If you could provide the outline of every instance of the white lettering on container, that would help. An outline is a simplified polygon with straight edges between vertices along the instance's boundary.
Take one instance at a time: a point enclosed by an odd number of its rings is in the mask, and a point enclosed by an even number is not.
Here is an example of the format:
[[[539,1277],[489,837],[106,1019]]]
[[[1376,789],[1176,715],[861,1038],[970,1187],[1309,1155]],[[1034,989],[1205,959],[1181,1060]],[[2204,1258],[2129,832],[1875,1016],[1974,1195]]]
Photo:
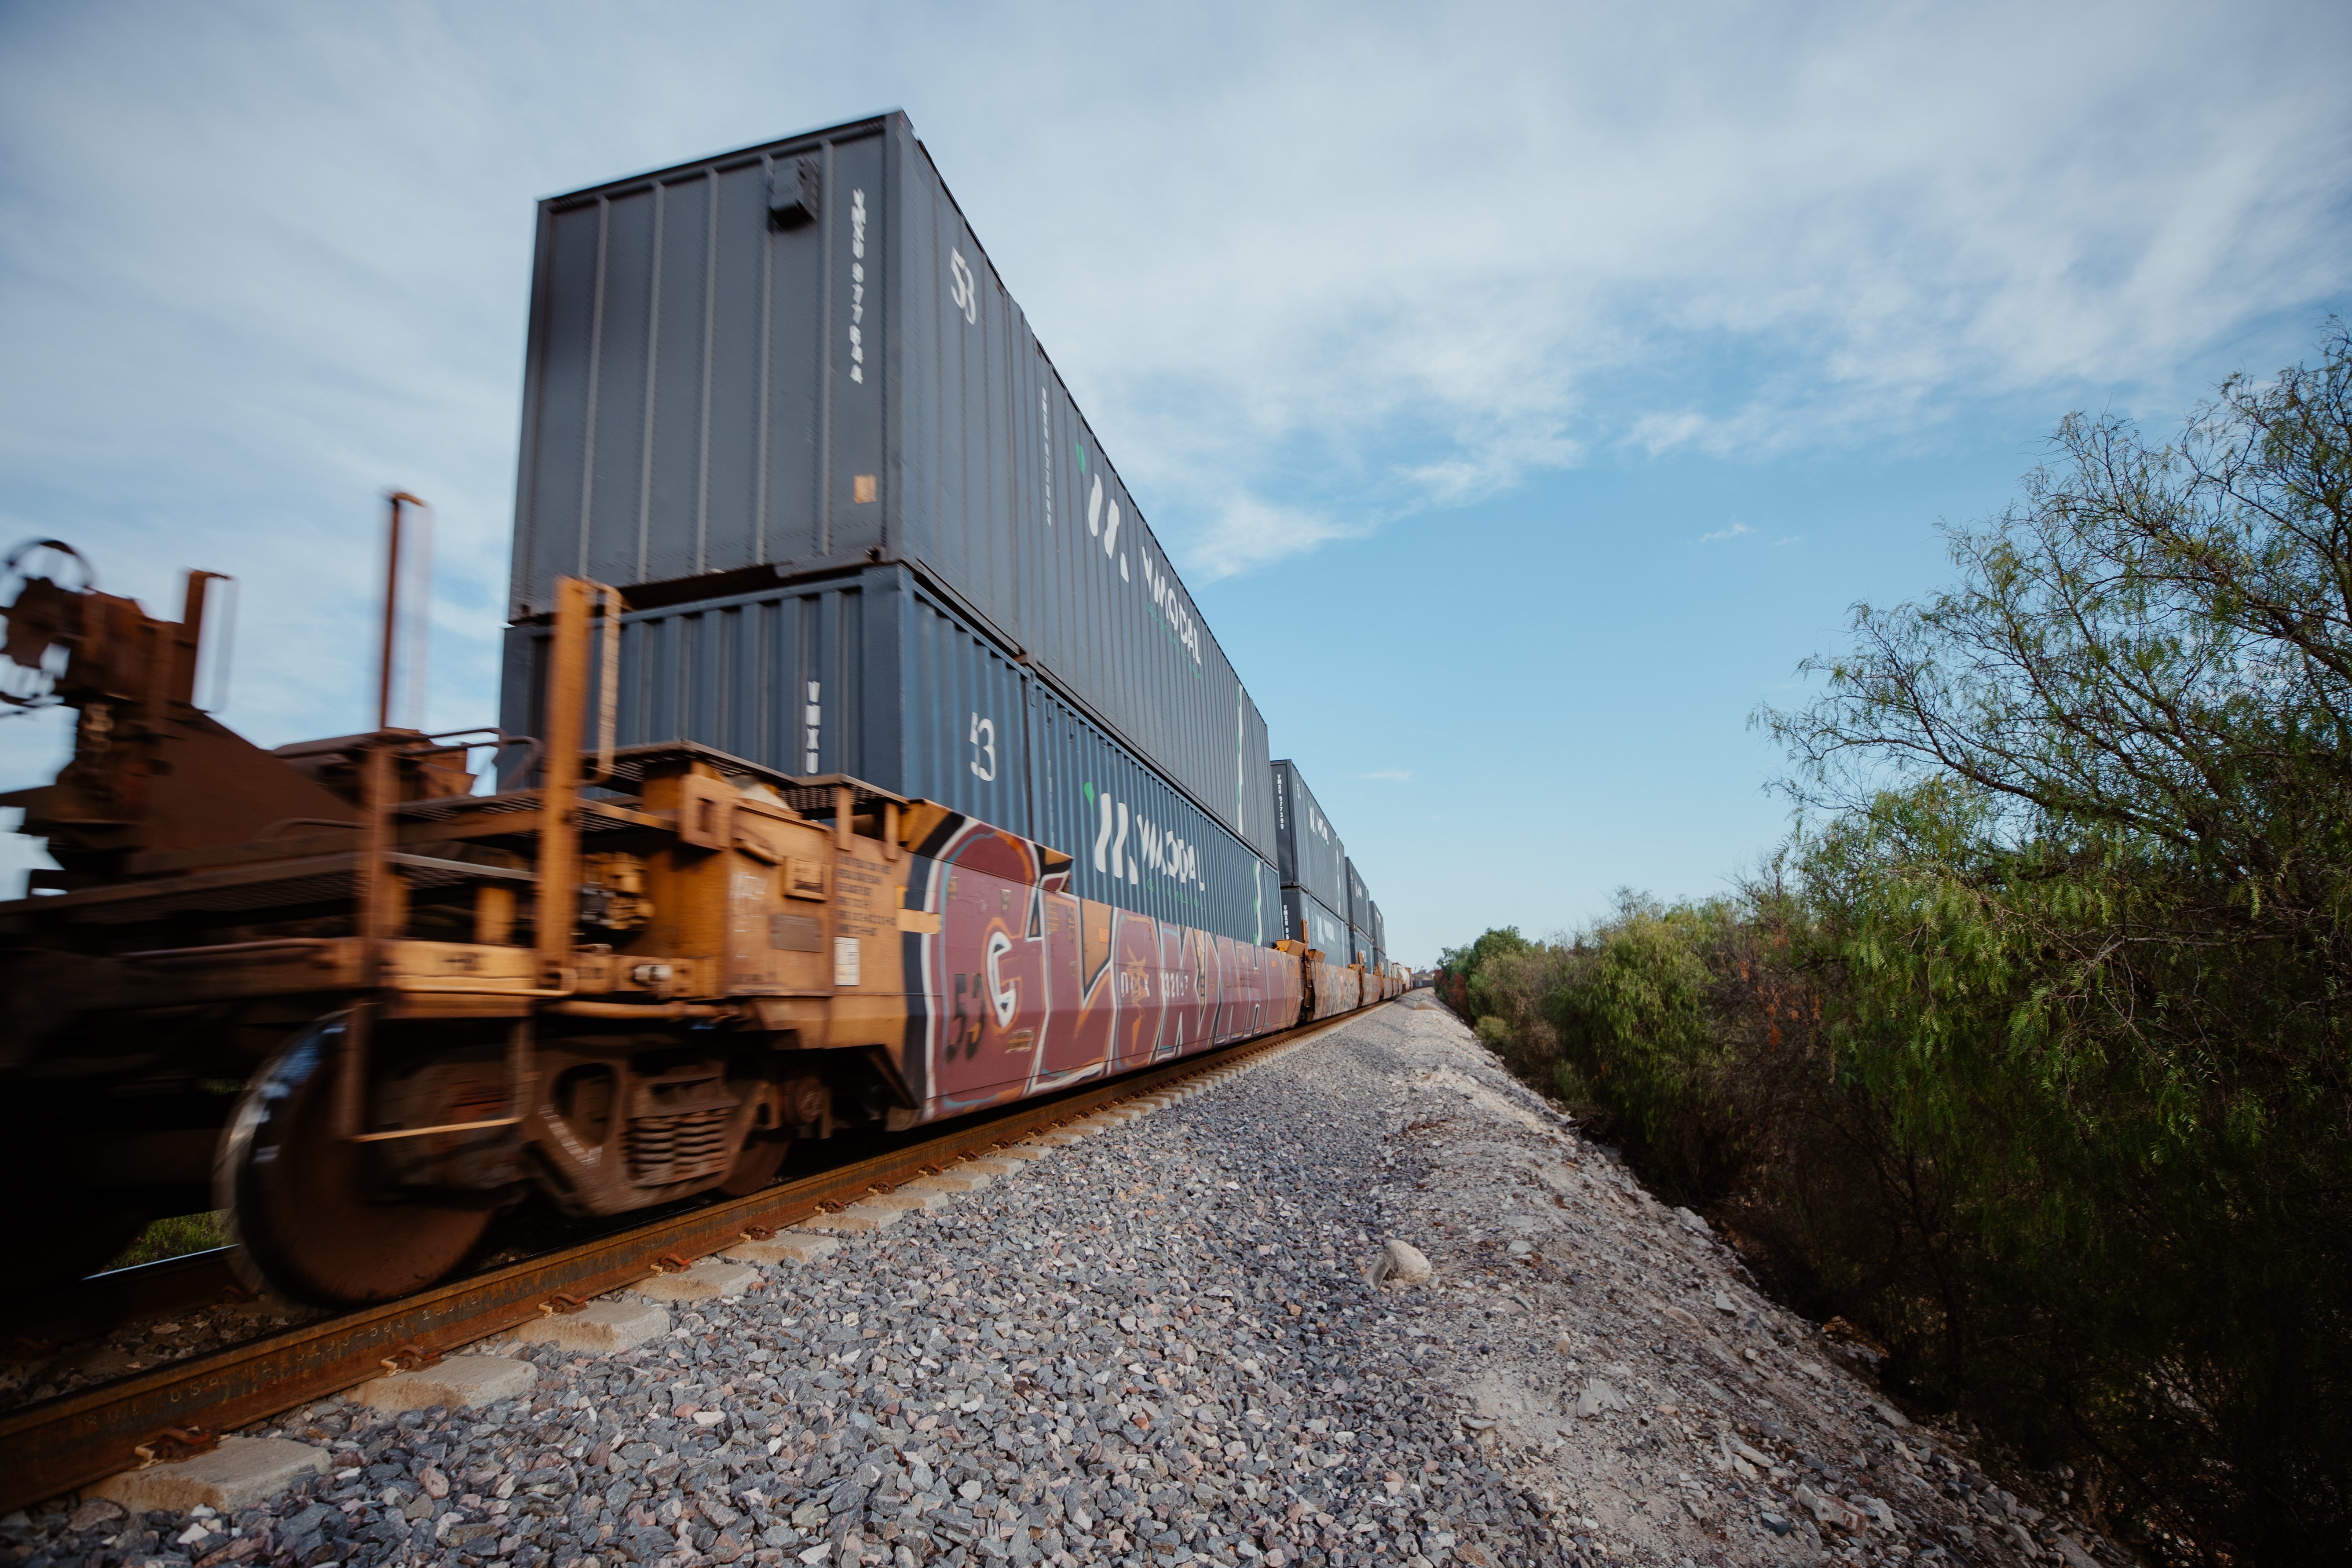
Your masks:
[[[1199,848],[1178,837],[1103,792],[1097,795],[1100,816],[1093,850],[1094,868],[1114,879],[1139,885],[1142,872],[1147,869],[1177,882],[1206,889],[1200,869]],[[1128,848],[1131,831],[1135,847]]]
[[[1203,661],[1202,628],[1171,570],[1162,562],[1155,562],[1147,547],[1139,546],[1136,553],[1155,607],[1178,642],[1199,667]],[[1118,498],[1109,499],[1108,525],[1104,524],[1105,495],[1101,476],[1094,476],[1087,494],[1087,517],[1089,534],[1099,537],[1106,558],[1117,557],[1121,581],[1131,581],[1128,556],[1118,552],[1117,539],[1122,519]]]
[[[1154,604],[1179,642],[1191,655],[1197,666],[1202,660],[1200,626],[1191,611],[1173,575],[1164,565],[1156,564],[1146,551],[1137,552]]]
[[[970,740],[973,751],[970,765],[972,773],[983,781],[992,781],[996,776],[995,741],[995,727],[992,718],[984,718],[974,711],[971,715]]]
[[[851,303],[849,330],[850,377],[853,382],[862,383],[864,356],[862,332],[863,300],[865,286],[862,262],[866,250],[866,208],[863,189],[854,189],[851,206],[851,248],[853,259],[851,284]]]
[[[804,750],[804,773],[814,774],[819,771],[819,742],[822,714],[819,682],[812,680],[806,683],[806,700],[803,711]]]
[[[960,251],[950,248],[950,289],[952,301],[970,324],[977,324],[977,295],[973,274]]]

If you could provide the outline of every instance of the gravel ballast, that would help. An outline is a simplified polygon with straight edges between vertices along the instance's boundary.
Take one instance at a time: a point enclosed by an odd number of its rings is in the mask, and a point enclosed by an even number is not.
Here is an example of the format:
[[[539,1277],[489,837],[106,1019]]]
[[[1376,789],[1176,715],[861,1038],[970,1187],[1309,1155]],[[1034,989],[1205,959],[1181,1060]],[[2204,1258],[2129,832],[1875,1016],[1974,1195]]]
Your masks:
[[[696,1568],[704,1563],[1431,1563],[1927,1562],[2093,1561],[2102,1543],[1990,1486],[1948,1436],[1906,1424],[1805,1325],[1760,1299],[1699,1220],[1660,1207],[1421,992],[1139,1117],[1112,1117],[1044,1158],[953,1167],[945,1200],[899,1208],[888,1227],[734,1258],[751,1269],[741,1294],[666,1303],[667,1332],[616,1353],[503,1339],[467,1349],[530,1363],[536,1384],[484,1409],[381,1411],[341,1398],[250,1431],[319,1445],[331,1468],[229,1519],[84,1502],[0,1520],[0,1541],[26,1568],[219,1568],[233,1563]]]

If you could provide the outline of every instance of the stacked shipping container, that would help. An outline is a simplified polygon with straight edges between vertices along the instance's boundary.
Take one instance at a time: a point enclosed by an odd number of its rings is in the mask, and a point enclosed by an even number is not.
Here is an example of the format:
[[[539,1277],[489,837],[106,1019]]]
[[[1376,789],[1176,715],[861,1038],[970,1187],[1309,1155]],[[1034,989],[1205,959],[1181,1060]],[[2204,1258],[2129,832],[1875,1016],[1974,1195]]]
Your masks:
[[[847,575],[623,615],[616,737],[622,746],[688,739],[786,773],[847,773],[906,796],[927,798],[1074,856],[1072,892],[1171,921],[1262,944],[1283,935],[1275,869],[1149,766],[950,612],[906,566],[888,563]],[[501,725],[515,733],[544,733],[538,702],[549,635],[545,626],[524,625],[509,631]]]
[[[1269,763],[1265,724],[902,114],[892,113],[551,198],[540,205],[501,721],[512,731],[543,733],[536,703],[554,579],[582,574],[623,589],[620,743],[693,740],[791,774],[847,773],[905,795],[928,797],[1072,855],[1082,895],[1257,943],[1297,935],[1339,963],[1368,960],[1340,843],[1291,765]]]
[[[1278,760],[1272,764],[1277,849],[1276,863],[1282,881],[1286,935],[1323,952],[1331,963],[1343,965],[1354,962],[1354,951],[1346,915],[1347,859],[1342,843],[1293,761]]]
[[[579,573],[621,587],[638,609],[703,604],[879,563],[902,563],[964,633],[977,633],[1139,756],[1263,860],[1275,849],[1264,721],[902,115],[895,113],[550,199],[541,205],[512,573],[512,615],[522,621],[544,613],[557,575]]]
[[[1324,954],[1332,963],[1347,963],[1350,946],[1348,928],[1311,896],[1297,887],[1284,887],[1281,895],[1286,936]]]
[[[1293,762],[1279,759],[1271,764],[1277,848],[1276,861],[1284,885],[1299,887],[1314,897],[1327,910],[1345,918],[1345,848]]]
[[[1347,891],[1346,910],[1351,950],[1356,955],[1355,961],[1376,968],[1385,946],[1379,941],[1375,906],[1352,858],[1344,860],[1344,876]]]

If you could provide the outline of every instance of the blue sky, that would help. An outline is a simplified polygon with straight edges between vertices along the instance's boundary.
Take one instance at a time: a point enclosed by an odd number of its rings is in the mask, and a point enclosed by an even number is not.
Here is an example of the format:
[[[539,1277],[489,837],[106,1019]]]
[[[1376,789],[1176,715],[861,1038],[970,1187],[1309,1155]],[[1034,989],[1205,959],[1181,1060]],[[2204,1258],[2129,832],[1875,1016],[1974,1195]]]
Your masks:
[[[1996,510],[2068,409],[2107,408],[2169,425],[2223,374],[2295,360],[2352,288],[2352,107],[2339,88],[2352,17],[2340,5],[2135,5],[1195,6],[1160,15],[1054,5],[0,5],[0,534],[64,536],[97,560],[106,586],[167,605],[184,566],[229,571],[243,584],[230,722],[268,743],[363,724],[382,488],[399,483],[437,505],[431,721],[448,727],[489,717],[509,521],[533,200],[552,192],[896,105],[906,109],[1266,714],[1349,839],[1409,962],[1504,921],[1543,932],[1591,919],[1622,884],[1669,895],[1715,892],[1787,830],[1755,707],[1802,700],[1796,662],[1835,643],[1849,605],[1925,593],[1948,572],[1934,526]],[[62,740],[53,722],[0,722],[0,788],[46,777]],[[0,879],[16,882],[30,847],[0,847]]]

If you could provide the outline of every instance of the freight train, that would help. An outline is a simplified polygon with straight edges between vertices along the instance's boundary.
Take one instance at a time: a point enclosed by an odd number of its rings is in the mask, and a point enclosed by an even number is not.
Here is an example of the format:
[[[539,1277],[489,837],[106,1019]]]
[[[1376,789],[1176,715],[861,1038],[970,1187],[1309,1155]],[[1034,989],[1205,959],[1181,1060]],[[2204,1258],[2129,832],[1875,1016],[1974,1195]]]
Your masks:
[[[1269,762],[1263,721],[900,116],[892,114],[550,200],[541,205],[501,726],[431,735],[391,724],[394,606],[387,600],[375,728],[265,751],[216,722],[196,701],[212,574],[192,572],[178,622],[101,591],[68,546],[43,540],[11,556],[0,700],[76,710],[73,756],[52,784],[4,797],[58,862],[0,915],[0,1180],[17,1199],[0,1224],[22,1280],[86,1272],[154,1215],[219,1207],[256,1281],[325,1306],[378,1301],[431,1285],[480,1247],[497,1213],[534,1195],[572,1215],[609,1215],[772,1181],[794,1142],[852,1128],[905,1130],[1351,1011],[1402,993],[1370,894],[1293,764]],[[393,497],[387,585],[400,581],[404,495]]]

